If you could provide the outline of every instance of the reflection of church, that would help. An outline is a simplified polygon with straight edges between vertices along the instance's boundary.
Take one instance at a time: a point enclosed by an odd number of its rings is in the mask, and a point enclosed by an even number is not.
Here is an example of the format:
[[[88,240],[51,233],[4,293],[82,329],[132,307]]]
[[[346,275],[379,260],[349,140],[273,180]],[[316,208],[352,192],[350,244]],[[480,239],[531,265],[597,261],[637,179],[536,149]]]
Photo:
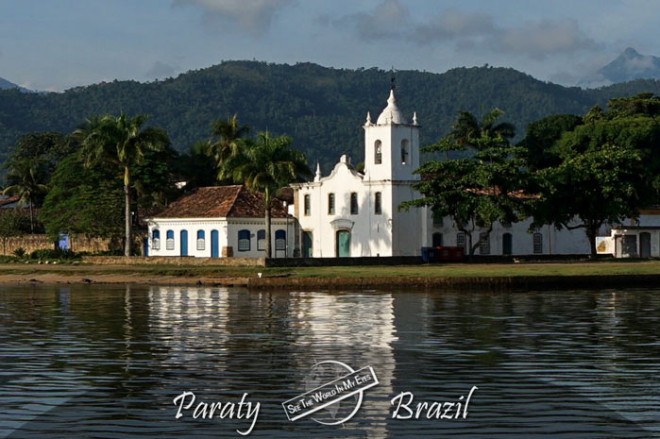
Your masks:
[[[353,167],[349,158],[344,154],[328,176],[322,177],[318,167],[313,181],[294,185],[295,215],[302,231],[302,255],[306,257],[395,256],[418,256],[427,234],[426,209],[412,209],[408,211],[398,211],[401,203],[420,197],[411,185],[420,178],[413,173],[419,166],[419,127],[415,113],[411,122],[405,118],[397,106],[395,94],[392,88],[385,108],[374,123],[369,113],[363,127],[365,131],[365,167],[363,172],[359,172]]]

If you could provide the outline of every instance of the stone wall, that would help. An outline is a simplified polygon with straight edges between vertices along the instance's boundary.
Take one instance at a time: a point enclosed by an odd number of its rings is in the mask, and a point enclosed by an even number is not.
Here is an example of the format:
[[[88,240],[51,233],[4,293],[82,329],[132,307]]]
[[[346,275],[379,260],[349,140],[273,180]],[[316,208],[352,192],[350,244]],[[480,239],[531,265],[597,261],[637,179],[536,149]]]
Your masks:
[[[13,255],[15,250],[19,248],[23,248],[27,255],[36,250],[53,250],[56,246],[54,241],[50,239],[45,235],[41,234],[35,234],[9,238],[5,240],[0,239],[0,255]],[[71,250],[75,252],[84,252],[95,253],[104,252],[110,250],[112,245],[110,239],[95,238],[75,237],[71,239]]]
[[[128,258],[121,256],[118,257],[94,256],[83,257],[83,262],[92,264],[105,265],[171,265],[194,266],[239,266],[262,267],[266,265],[265,258],[217,258],[161,256],[162,257],[132,257]]]

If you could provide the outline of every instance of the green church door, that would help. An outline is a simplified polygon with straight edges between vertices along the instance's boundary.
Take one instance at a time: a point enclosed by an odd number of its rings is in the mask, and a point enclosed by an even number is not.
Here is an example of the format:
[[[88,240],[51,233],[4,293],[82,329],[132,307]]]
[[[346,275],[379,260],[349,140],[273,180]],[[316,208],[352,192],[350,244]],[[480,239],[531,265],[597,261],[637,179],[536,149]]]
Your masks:
[[[337,257],[351,257],[350,251],[351,243],[351,235],[350,231],[345,230],[341,230],[336,233],[336,251]]]

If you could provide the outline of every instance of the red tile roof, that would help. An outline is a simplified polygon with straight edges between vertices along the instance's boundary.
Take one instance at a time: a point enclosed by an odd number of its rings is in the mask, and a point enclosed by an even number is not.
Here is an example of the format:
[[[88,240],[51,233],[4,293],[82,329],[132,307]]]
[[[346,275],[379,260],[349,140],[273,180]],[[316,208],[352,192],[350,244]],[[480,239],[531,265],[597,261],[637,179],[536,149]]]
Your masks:
[[[242,218],[264,218],[264,203],[262,194],[250,191],[242,185],[205,187],[198,188],[172,203],[161,213],[154,215],[154,218],[223,218],[227,217]],[[274,218],[286,218],[285,209],[280,200],[274,198],[270,215]]]

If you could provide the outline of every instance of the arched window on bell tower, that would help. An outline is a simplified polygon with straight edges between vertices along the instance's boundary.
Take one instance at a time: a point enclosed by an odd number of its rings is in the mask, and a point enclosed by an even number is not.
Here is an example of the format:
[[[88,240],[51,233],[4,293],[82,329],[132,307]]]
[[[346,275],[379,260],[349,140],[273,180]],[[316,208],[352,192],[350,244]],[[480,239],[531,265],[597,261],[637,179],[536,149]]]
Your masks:
[[[376,140],[375,145],[375,150],[374,148],[375,153],[374,160],[375,164],[382,164],[382,143],[380,140]]]
[[[409,140],[405,139],[401,141],[401,163],[405,165],[405,164],[409,162]]]

